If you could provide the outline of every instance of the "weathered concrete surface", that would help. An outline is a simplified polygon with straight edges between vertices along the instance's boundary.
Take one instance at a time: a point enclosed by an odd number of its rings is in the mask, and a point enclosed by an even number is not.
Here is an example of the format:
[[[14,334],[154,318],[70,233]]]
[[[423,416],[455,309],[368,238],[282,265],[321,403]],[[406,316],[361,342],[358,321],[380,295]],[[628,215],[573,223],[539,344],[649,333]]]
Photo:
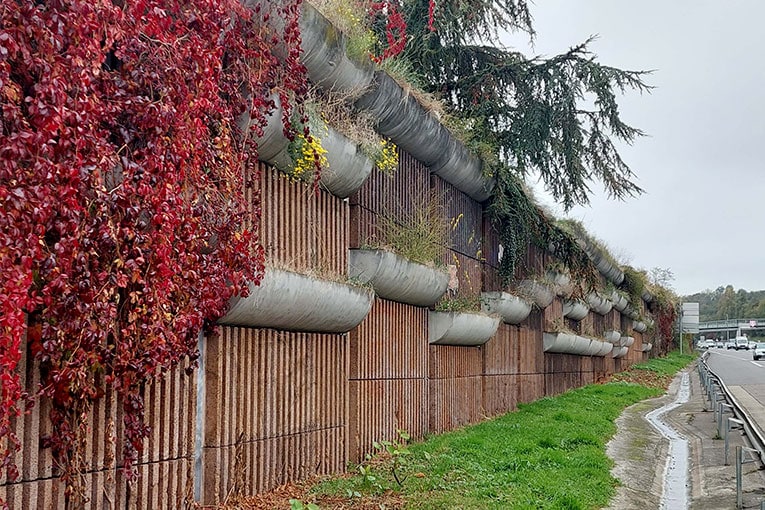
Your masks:
[[[732,510],[736,508],[736,491],[734,454],[736,445],[749,446],[741,431],[732,431],[730,438],[729,466],[724,466],[724,441],[717,438],[717,428],[713,412],[704,410],[705,397],[699,382],[698,373],[695,368],[689,369],[691,380],[691,393],[689,401],[665,415],[665,421],[689,439],[691,472],[689,478],[690,510]],[[639,510],[660,508],[664,469],[668,453],[668,442],[644,419],[647,413],[675,399],[679,386],[679,376],[673,382],[667,394],[659,398],[639,403],[627,409],[617,421],[618,432],[609,444],[608,454],[615,462],[613,473],[621,482],[616,498],[608,508],[612,510]],[[759,509],[761,501],[765,501],[765,476],[756,462],[743,465],[743,508]]]

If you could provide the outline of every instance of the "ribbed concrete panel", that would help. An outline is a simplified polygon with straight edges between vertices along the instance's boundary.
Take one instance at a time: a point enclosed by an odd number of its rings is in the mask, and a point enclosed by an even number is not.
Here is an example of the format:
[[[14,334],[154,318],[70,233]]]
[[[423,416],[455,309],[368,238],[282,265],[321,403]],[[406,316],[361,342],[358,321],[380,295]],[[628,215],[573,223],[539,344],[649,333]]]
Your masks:
[[[466,256],[454,250],[446,250],[443,257],[442,261],[445,265],[452,266],[456,266],[457,277],[459,282],[459,287],[456,293],[448,291],[446,297],[450,296],[469,297],[479,297],[482,289],[483,269],[483,264],[475,258]]]
[[[487,416],[495,416],[500,415],[515,409],[517,405],[518,381],[519,375],[485,375],[483,378],[483,409]]]
[[[544,374],[540,373],[534,374],[524,374],[518,375],[517,398],[517,403],[529,403],[545,396],[545,383]]]
[[[539,248],[533,244],[529,244],[525,252],[521,254],[520,260],[516,266],[515,277],[518,281],[535,276],[540,276],[545,274],[546,267],[551,259],[551,257],[546,251]]]
[[[545,373],[549,374],[562,373],[581,373],[583,360],[588,357],[573,354],[551,353],[544,353],[545,363]]]
[[[449,245],[452,250],[468,257],[479,260],[483,258],[482,239],[482,231],[483,215],[482,206],[477,202],[451,184],[439,177],[434,175],[432,179],[432,186],[437,196],[442,198],[444,205],[444,212],[452,227],[450,235]]]
[[[250,200],[257,204],[259,198],[263,211],[269,211],[261,216],[260,231],[260,240],[268,260],[297,270],[314,269],[341,274],[347,273],[347,250],[349,242],[349,208],[347,202],[322,190],[315,193],[311,187],[299,182],[291,182],[287,177],[271,167],[262,164],[258,187],[250,192]]]
[[[549,306],[548,306],[542,311],[543,317],[543,325],[544,331],[555,331],[559,330],[561,324],[564,323],[563,308],[562,301],[557,296]]]
[[[313,474],[314,464],[321,466],[326,458],[327,471],[344,466],[347,457],[345,435],[347,420],[347,341],[344,335],[292,333],[261,329],[222,327],[220,335],[207,339],[206,358],[206,398],[204,488],[205,502],[218,503],[231,487],[230,462],[238,447],[254,457],[251,472],[276,469],[277,473],[271,474],[259,481],[246,481],[258,490],[265,490],[285,481],[301,479],[305,473]],[[299,446],[299,452],[274,446],[276,440]],[[332,442],[324,441],[328,437],[341,438]],[[308,463],[300,455],[313,459]]]
[[[598,313],[592,312],[588,316],[586,325],[583,325],[583,327],[589,327],[596,338],[602,339],[604,331],[606,331],[606,318]]]
[[[482,375],[483,367],[483,362],[482,347],[446,346],[448,345],[433,345],[429,347],[429,358],[430,364],[429,375],[430,379],[459,378]]]
[[[498,234],[493,227],[489,218],[488,215],[485,215],[482,222],[483,236],[482,248],[483,252],[483,257],[482,257],[487,265],[493,268],[499,268],[499,263],[500,243]],[[489,289],[492,290],[500,290],[498,289]]]
[[[430,188],[430,174],[426,168],[404,151],[399,150],[399,164],[396,170],[388,173],[382,172],[375,168],[369,177],[358,191],[350,197],[350,203],[377,214],[394,214],[392,215],[411,213],[414,205],[422,203],[422,198],[428,196]]]
[[[381,299],[376,299],[370,314],[356,329],[350,332],[350,379],[382,379],[425,378],[428,374],[428,340],[427,333],[428,321],[427,308],[417,307]]]
[[[520,328],[509,324],[501,323],[494,338],[483,346],[483,373],[486,375],[499,375],[516,374],[520,372],[519,346],[520,346]]]
[[[204,452],[204,466],[214,466],[216,476],[209,478],[205,488],[205,499],[216,499],[222,501],[228,496],[249,495],[268,490],[291,481],[300,480],[316,475],[326,475],[342,472],[347,465],[344,428],[321,429],[290,436],[282,436],[258,440],[247,441],[243,440],[234,445],[224,447],[206,448]]]
[[[373,453],[373,441],[388,440],[392,441],[398,438],[397,430],[404,430],[414,439],[422,438],[428,430],[428,414],[424,412],[429,406],[429,389],[427,377],[416,379],[360,380],[350,381],[349,386],[349,461],[358,462],[363,460],[366,453]]]
[[[472,423],[476,423],[484,418],[485,414],[482,408],[482,390],[483,376],[477,376],[430,380],[430,433],[438,433],[451,430]]]
[[[594,369],[593,366],[594,362],[593,360],[597,357],[592,356],[579,356],[579,360],[580,370],[583,374],[588,372],[592,373]]]
[[[178,508],[180,500],[174,495],[185,496],[184,488],[191,475],[189,470],[193,449],[192,439],[196,414],[196,393],[195,378],[184,375],[184,366],[167,373],[163,379],[147,385],[143,395],[146,412],[145,420],[151,430],[136,468],[141,475],[128,493],[126,480],[116,468],[122,466],[123,418],[121,403],[113,390],[107,388],[103,396],[94,403],[87,418],[88,432],[84,447],[85,471],[82,478],[86,495],[89,499],[84,508],[101,509],[132,505],[137,508]],[[51,406],[47,399],[36,403],[27,414],[14,421],[13,427],[22,444],[21,450],[16,456],[20,477],[15,483],[0,480],[0,497],[6,501],[11,509],[44,508],[64,508],[64,487],[54,476],[54,462],[49,448],[40,448],[40,438],[53,432],[49,417]],[[29,354],[25,352],[19,365],[22,381],[29,392],[37,391],[40,380],[39,364],[30,360]],[[139,500],[151,502],[143,507]],[[179,464],[184,466],[183,470],[178,469]]]
[[[542,343],[542,332],[538,329],[532,329],[522,326],[519,330],[519,371],[523,374],[544,374],[545,362]]]

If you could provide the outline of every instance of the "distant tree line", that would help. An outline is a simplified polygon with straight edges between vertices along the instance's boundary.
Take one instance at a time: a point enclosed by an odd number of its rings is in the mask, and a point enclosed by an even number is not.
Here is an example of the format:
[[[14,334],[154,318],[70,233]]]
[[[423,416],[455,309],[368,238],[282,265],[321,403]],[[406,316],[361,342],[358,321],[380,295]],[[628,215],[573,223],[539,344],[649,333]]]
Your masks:
[[[730,318],[765,318],[765,290],[749,292],[743,289],[735,290],[732,285],[721,286],[714,290],[709,290],[683,297],[683,302],[698,302],[700,311],[700,322]]]

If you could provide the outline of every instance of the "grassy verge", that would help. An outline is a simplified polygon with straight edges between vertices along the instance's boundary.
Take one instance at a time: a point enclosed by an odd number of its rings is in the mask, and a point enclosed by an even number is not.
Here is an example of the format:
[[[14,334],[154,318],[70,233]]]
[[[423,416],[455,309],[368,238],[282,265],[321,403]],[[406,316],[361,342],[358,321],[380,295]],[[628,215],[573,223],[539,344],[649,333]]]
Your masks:
[[[332,478],[307,489],[299,496],[301,501],[312,501],[322,508],[496,509],[576,509],[600,508],[607,505],[619,482],[609,474],[613,463],[606,455],[605,446],[616,430],[614,422],[624,408],[641,400],[661,394],[670,377],[696,357],[672,353],[667,357],[640,364],[619,376],[620,380],[591,385],[528,404],[519,405],[518,410],[492,420],[456,431],[432,437],[415,444],[381,445],[381,453],[355,469],[355,475]],[[631,382],[631,377],[641,383]]]

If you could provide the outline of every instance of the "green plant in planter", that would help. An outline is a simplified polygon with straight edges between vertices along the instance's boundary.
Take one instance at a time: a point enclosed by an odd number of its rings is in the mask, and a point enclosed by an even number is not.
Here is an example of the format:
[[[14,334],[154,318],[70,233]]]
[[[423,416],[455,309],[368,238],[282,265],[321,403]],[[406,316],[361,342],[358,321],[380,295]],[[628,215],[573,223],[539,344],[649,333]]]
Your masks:
[[[372,247],[390,250],[410,260],[429,265],[442,265],[442,255],[448,243],[449,237],[449,222],[445,214],[443,204],[443,199],[437,192],[431,192],[413,202],[408,208],[401,207],[396,211],[385,210],[377,216],[376,233],[375,237],[367,240],[366,244]]]
[[[346,51],[349,58],[358,61],[369,60],[374,49],[379,43],[378,37],[369,26],[369,18],[362,2],[348,2],[344,0],[309,0],[311,4],[329,20],[332,24],[346,35]]]
[[[305,110],[305,116],[300,116],[296,111],[292,116],[291,123],[297,133],[286,148],[293,164],[292,169],[279,168],[294,181],[313,182],[321,170],[328,168],[329,164],[326,157],[327,151],[322,145],[321,136],[327,136],[328,130],[315,104],[307,104]],[[306,135],[306,126],[310,132],[310,135]]]
[[[549,321],[548,320],[544,326],[544,331],[548,333],[562,333],[575,335],[579,334],[574,331],[570,329],[563,318],[558,318]]]
[[[645,271],[638,270],[630,266],[623,266],[624,276],[625,274],[624,280],[620,286],[629,296],[632,303],[640,303],[643,291],[648,285],[648,279]]]
[[[329,125],[357,145],[361,150],[376,166],[379,170],[387,174],[394,172],[398,166],[399,158],[397,145],[389,140],[380,136],[373,128],[374,122],[368,113],[353,110],[352,105],[359,95],[358,90],[345,93],[336,91],[313,88],[309,91],[310,111],[314,117],[319,116],[323,122]],[[313,130],[313,123],[309,124]]]
[[[476,296],[454,296],[456,297],[444,298],[435,306],[435,311],[446,312],[474,312],[480,310],[480,298]]]

